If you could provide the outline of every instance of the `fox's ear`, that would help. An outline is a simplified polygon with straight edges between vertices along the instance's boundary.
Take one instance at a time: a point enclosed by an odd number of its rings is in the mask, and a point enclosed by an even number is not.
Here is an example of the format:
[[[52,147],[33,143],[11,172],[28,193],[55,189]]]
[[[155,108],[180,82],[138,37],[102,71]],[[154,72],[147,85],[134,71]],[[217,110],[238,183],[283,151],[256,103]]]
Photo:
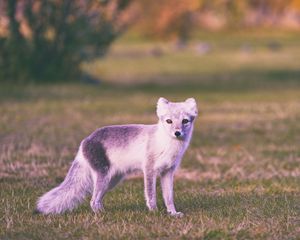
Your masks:
[[[187,109],[188,113],[195,117],[195,116],[199,115],[198,114],[197,104],[194,98],[189,98],[185,100],[185,102]]]
[[[168,105],[169,101],[166,99],[162,97],[160,97],[157,103],[157,116],[160,117],[166,114],[167,113]]]

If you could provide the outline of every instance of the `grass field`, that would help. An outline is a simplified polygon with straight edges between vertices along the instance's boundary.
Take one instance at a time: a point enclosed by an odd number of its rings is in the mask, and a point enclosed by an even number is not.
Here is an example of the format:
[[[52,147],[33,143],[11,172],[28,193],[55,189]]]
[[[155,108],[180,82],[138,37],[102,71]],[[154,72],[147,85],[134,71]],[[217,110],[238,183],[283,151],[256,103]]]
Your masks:
[[[103,80],[99,85],[80,84],[15,86],[1,84],[0,92],[0,239],[222,239],[299,239],[300,231],[300,49],[299,35],[274,34],[248,36],[231,35],[218,38],[200,37],[202,42],[194,40],[185,48],[180,50],[167,43],[134,43],[121,41],[114,45],[108,57],[84,66],[89,72]],[[179,210],[185,213],[184,218],[173,218],[166,215],[160,193],[158,199],[159,211],[152,213],[147,212],[144,200],[142,179],[138,177],[128,180],[107,195],[104,202],[106,211],[95,215],[89,208],[89,199],[75,211],[58,216],[32,215],[38,197],[62,181],[82,139],[98,127],[110,124],[135,123],[156,123],[155,106],[159,95],[174,100],[182,100],[193,95],[197,100],[200,112],[196,124],[193,140],[176,175],[175,190],[175,202]],[[209,52],[197,52],[204,42],[209,44]]]

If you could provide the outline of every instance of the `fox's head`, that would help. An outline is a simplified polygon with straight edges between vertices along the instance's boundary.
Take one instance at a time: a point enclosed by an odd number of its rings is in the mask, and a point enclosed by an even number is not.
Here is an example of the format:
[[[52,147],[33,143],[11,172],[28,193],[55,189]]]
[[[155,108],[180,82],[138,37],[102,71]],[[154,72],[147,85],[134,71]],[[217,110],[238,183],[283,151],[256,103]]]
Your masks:
[[[159,98],[157,105],[157,114],[158,118],[164,129],[171,137],[180,139],[184,139],[189,136],[193,128],[194,120],[198,113],[197,106],[196,102],[194,98],[189,98],[183,102],[171,102],[164,98]]]

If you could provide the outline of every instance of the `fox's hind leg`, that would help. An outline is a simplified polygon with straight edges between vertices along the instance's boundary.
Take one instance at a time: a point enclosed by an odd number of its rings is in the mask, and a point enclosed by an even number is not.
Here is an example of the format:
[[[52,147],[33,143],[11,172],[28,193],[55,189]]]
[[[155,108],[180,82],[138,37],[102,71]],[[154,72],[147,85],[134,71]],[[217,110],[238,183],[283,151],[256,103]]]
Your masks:
[[[111,190],[124,178],[124,174],[117,174],[111,177],[107,174],[100,173],[96,173],[94,177],[94,186],[92,198],[90,204],[94,212],[100,211],[104,210],[103,203],[103,199],[106,193]]]
[[[108,190],[109,188],[109,184],[111,179],[109,175],[109,174],[106,173],[106,174],[98,172],[96,172],[93,177],[94,185],[93,192],[90,204],[91,207],[94,212],[102,211],[104,210],[102,201],[105,194]]]
[[[103,208],[102,200],[109,187],[109,185],[111,178],[111,164],[106,152],[105,148],[99,139],[101,138],[100,133],[96,132],[97,133],[92,135],[83,141],[82,146],[83,155],[84,155],[92,171],[93,181],[93,191],[92,198],[90,204],[94,212],[104,209]]]
[[[106,191],[110,191],[111,190],[119,183],[124,179],[124,174],[118,173],[111,177],[111,179],[109,183],[108,190]]]

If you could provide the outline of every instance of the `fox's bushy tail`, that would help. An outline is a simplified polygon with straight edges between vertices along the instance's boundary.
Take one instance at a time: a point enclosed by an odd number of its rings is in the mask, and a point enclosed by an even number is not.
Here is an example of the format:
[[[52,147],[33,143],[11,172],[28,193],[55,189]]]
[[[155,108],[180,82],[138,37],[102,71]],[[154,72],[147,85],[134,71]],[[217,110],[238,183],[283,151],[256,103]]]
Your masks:
[[[71,210],[76,207],[79,203],[83,201],[87,193],[91,191],[92,183],[90,174],[89,170],[85,167],[81,166],[77,160],[74,160],[63,182],[58,186],[41,196],[38,201],[36,211],[40,213],[47,214],[57,214],[62,213],[68,210]]]

